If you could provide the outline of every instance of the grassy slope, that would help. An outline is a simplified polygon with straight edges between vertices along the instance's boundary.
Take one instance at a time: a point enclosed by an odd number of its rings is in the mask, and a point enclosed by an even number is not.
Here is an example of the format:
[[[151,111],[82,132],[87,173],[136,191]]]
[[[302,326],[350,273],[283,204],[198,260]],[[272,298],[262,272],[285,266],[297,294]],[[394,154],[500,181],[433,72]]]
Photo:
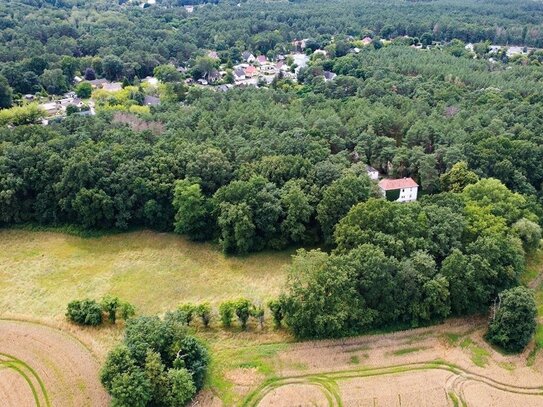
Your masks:
[[[207,244],[195,244],[175,235],[144,231],[94,238],[84,238],[58,233],[15,230],[0,230],[0,312],[48,317],[63,315],[67,302],[72,299],[87,297],[98,299],[106,293],[114,294],[135,304],[140,313],[162,313],[185,301],[209,301],[215,305],[224,299],[240,296],[246,296],[254,300],[264,300],[278,293],[285,278],[284,265],[288,263],[292,252],[262,253],[241,258],[225,257],[217,248]]]

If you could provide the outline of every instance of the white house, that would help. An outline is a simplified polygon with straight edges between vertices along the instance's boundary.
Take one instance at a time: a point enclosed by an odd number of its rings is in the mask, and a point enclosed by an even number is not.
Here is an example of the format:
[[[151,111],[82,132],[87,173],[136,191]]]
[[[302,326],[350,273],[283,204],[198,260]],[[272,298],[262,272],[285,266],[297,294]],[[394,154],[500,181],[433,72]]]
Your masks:
[[[386,197],[387,192],[392,191],[399,191],[399,198],[395,201],[402,202],[411,202],[417,200],[418,189],[419,185],[411,178],[403,178],[401,179],[384,179],[379,182],[379,186],[381,190],[384,197]]]
[[[379,172],[374,168],[368,165],[366,165],[366,170],[368,175],[370,179],[374,180],[378,180],[379,174]]]

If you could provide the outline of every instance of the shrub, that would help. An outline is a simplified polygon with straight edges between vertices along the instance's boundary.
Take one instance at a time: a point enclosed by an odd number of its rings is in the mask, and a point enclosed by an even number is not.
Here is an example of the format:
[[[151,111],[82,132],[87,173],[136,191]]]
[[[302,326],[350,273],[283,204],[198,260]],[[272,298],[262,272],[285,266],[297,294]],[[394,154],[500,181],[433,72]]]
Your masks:
[[[524,287],[517,287],[503,291],[500,295],[500,304],[493,319],[490,323],[486,338],[492,343],[499,346],[508,351],[517,352],[521,352],[529,342],[535,332],[537,324],[536,320],[537,314],[537,310],[533,291]]]
[[[116,318],[117,310],[120,305],[120,301],[118,297],[115,297],[108,295],[103,298],[101,302],[101,306],[103,311],[108,314],[108,318],[111,323],[114,324],[116,323]]]
[[[265,312],[264,307],[260,304],[256,305],[253,305],[250,310],[250,313],[252,317],[256,319],[259,323],[261,329],[263,329],[264,323],[264,318]]]
[[[186,325],[190,325],[190,323],[193,319],[194,315],[196,311],[196,307],[194,304],[190,303],[186,303],[179,306],[178,309],[180,312],[183,317],[184,315],[184,320]]]
[[[233,315],[234,317],[235,304],[231,301],[228,301],[221,303],[219,307],[219,313],[222,324],[226,327],[230,327],[232,323]]]
[[[247,324],[248,319],[251,314],[251,309],[252,305],[250,300],[241,298],[234,302],[235,313],[239,320],[243,330],[246,330]]]
[[[275,327],[278,328],[281,326],[282,321],[284,317],[283,302],[280,298],[275,300],[270,300],[268,303],[268,307],[271,311],[274,322]]]
[[[134,316],[136,312],[135,307],[131,303],[125,302],[121,302],[119,306],[119,310],[120,316],[125,321]]]
[[[81,301],[73,301],[68,304],[66,316],[72,321],[79,324],[83,325],[87,325],[96,326],[102,323],[102,309],[98,303],[93,300],[86,299]]]
[[[195,312],[201,319],[203,324],[206,328],[208,327],[211,320],[212,313],[212,309],[210,304],[206,302],[206,303],[199,304],[196,308]]]

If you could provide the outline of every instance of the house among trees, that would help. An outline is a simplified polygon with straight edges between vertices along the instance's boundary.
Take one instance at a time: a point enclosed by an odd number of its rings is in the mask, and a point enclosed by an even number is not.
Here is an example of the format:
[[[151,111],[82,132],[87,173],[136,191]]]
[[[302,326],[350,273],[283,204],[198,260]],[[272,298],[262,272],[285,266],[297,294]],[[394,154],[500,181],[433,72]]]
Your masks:
[[[417,200],[418,190],[419,185],[411,178],[404,178],[400,179],[384,179],[379,182],[379,186],[382,192],[383,196],[389,200],[393,201],[404,202],[411,202]]]
[[[366,170],[368,175],[371,180],[378,180],[379,174],[379,172],[374,168],[368,165],[366,165]]]

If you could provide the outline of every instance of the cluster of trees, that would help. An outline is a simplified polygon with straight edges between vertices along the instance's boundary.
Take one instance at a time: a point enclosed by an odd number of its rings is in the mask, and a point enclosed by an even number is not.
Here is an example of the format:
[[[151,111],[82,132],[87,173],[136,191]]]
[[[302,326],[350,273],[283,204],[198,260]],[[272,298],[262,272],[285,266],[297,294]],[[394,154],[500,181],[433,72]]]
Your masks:
[[[90,299],[78,300],[74,300],[68,304],[66,316],[71,321],[81,325],[85,325],[96,326],[102,324],[105,314],[110,323],[115,324],[118,317],[126,321],[135,315],[135,307],[131,304],[125,301],[121,301],[118,297],[107,295],[99,302]]]
[[[286,321],[298,337],[329,337],[353,334],[387,326],[417,326],[441,320],[451,315],[467,315],[486,311],[494,299],[503,291],[517,286],[524,266],[525,253],[538,246],[541,239],[541,229],[537,223],[539,219],[530,209],[530,205],[522,195],[510,191],[496,179],[485,179],[465,187],[462,192],[451,192],[425,197],[419,202],[400,205],[386,201],[372,199],[354,206],[338,224],[334,234],[335,249],[330,255],[319,250],[309,251],[301,250],[294,259],[283,300]],[[507,292],[503,294],[505,306],[497,315],[495,324],[505,324],[508,299]],[[498,329],[491,328],[489,337],[499,340]],[[529,338],[533,332],[523,332]]]
[[[505,291],[499,296],[486,337],[489,341],[510,352],[521,352],[528,344],[536,330],[537,324],[537,309],[533,291],[523,287],[516,287]]]
[[[186,405],[203,386],[209,361],[208,351],[199,340],[188,334],[185,325],[177,319],[175,314],[170,314],[163,320],[157,317],[141,317],[130,319],[127,323],[123,343],[110,352],[100,374],[101,382],[112,397],[112,405],[140,407],[153,406],[167,406],[176,407]]]

